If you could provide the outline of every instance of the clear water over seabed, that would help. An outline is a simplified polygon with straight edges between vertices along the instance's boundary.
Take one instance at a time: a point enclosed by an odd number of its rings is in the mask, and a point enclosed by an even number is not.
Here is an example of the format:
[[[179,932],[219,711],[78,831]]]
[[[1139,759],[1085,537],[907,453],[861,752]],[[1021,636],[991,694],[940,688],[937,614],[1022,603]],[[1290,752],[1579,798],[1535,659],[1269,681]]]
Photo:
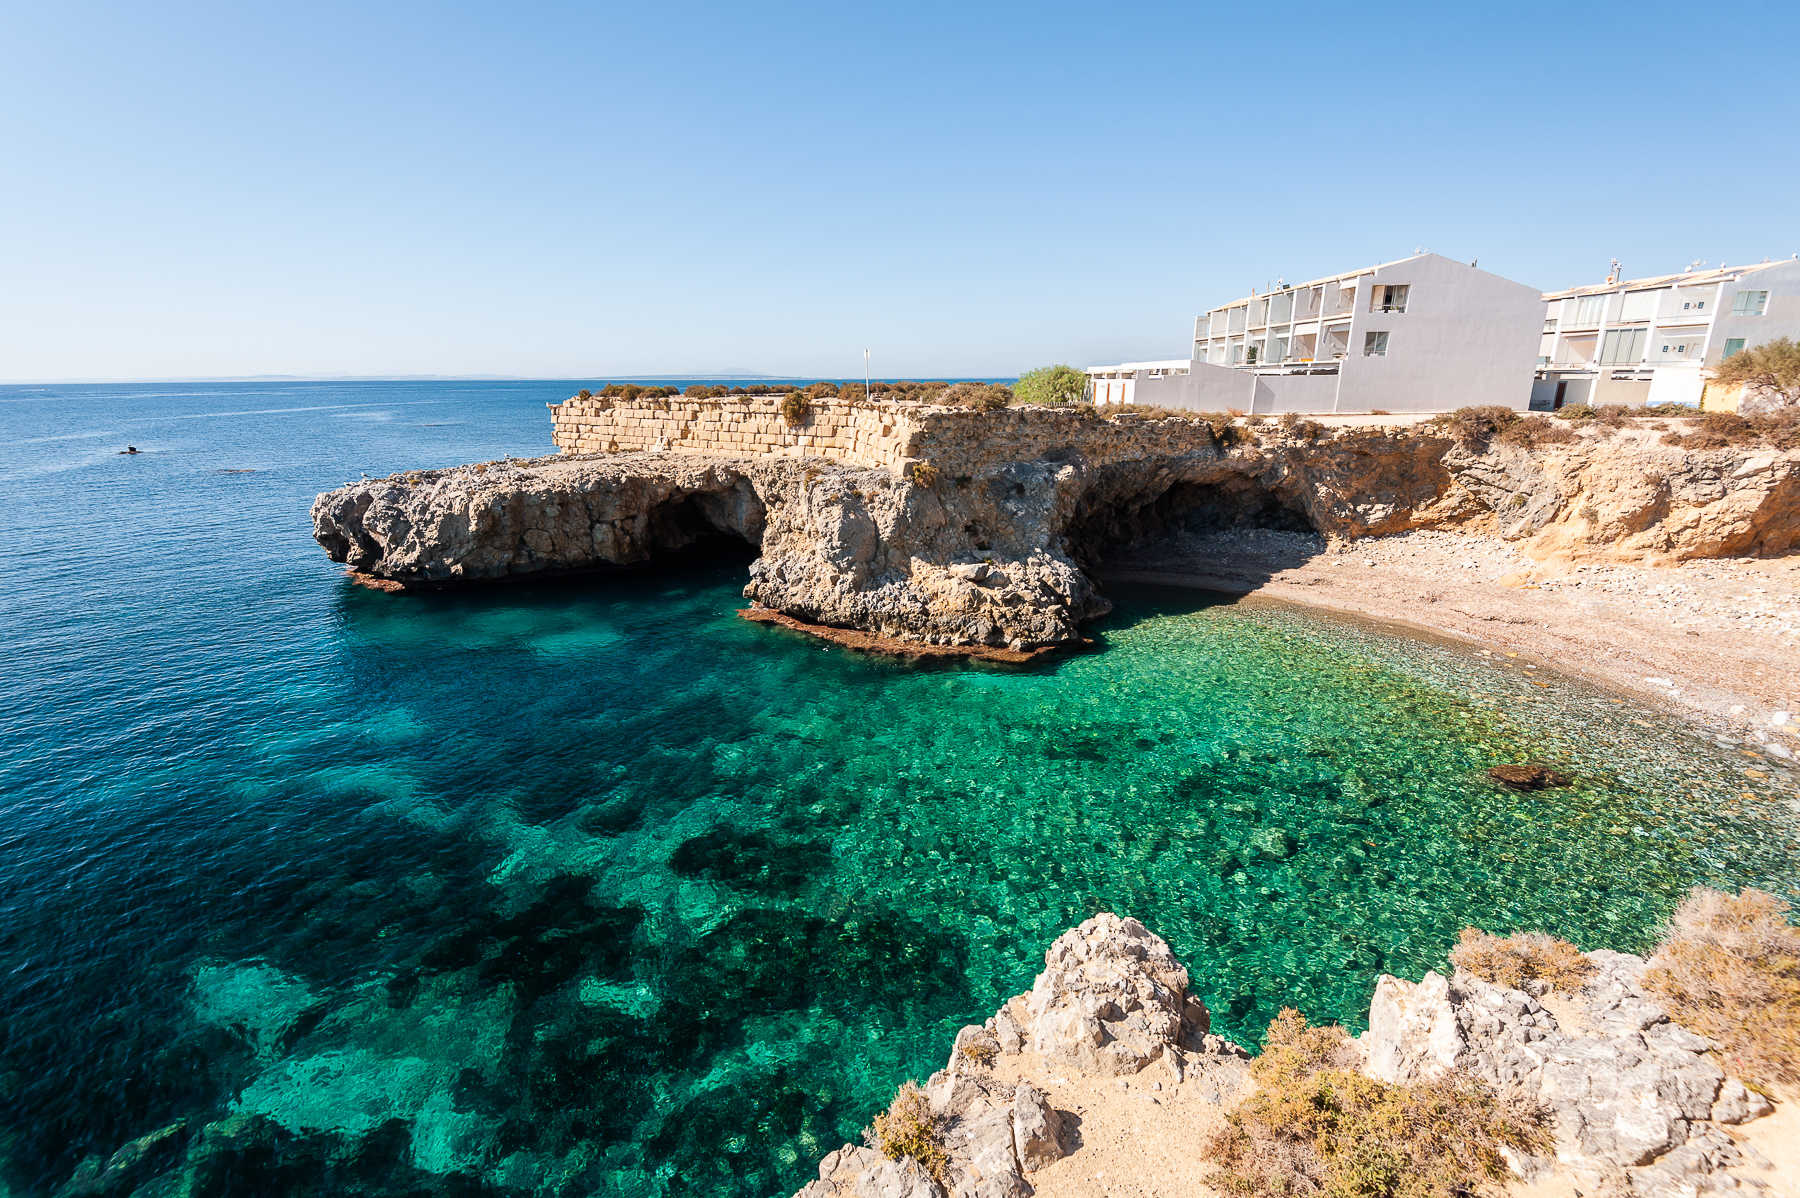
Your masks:
[[[1792,778],[1769,763],[1516,661],[1387,635],[1293,610],[1151,591],[1125,595],[1098,651],[1023,671],[872,660],[735,618],[743,565],[415,598],[353,588],[311,543],[306,509],[315,493],[366,473],[549,450],[545,409],[578,384],[322,384],[0,388],[0,804],[0,1194],[43,1195],[114,1160],[110,1193],[172,1194],[785,1194],[808,1178],[815,1157],[851,1137],[902,1080],[940,1065],[954,1030],[1030,984],[1049,939],[1099,908],[1136,914],[1171,941],[1225,1032],[1250,1040],[1282,1004],[1357,1025],[1379,971],[1415,976],[1439,964],[1461,925],[1545,928],[1588,946],[1637,948],[1690,884],[1757,884],[1796,895]],[[1484,781],[1485,766],[1529,757],[1571,768],[1576,787],[1521,798]]]

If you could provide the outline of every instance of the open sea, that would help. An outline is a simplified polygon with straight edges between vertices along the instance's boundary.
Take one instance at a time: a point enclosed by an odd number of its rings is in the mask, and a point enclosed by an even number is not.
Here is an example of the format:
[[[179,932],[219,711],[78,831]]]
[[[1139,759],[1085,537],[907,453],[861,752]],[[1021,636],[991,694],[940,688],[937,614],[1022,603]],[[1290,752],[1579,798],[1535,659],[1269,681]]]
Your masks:
[[[316,383],[0,386],[0,1195],[787,1195],[883,1105],[898,1083],[941,1066],[955,1031],[1029,986],[1053,937],[1102,908],[1135,915],[1170,941],[1224,1033],[1252,1042],[1282,1005],[1358,1027],[1377,975],[1439,968],[1460,927],[1546,930],[1588,946],[1642,950],[1688,886],[1754,884],[1800,899],[1794,779],[1776,764],[1543,668],[1277,606],[1157,591],[1124,592],[1094,651],[1028,668],[898,665],[737,619],[744,561],[458,594],[391,597],[349,585],[309,537],[313,495],[362,475],[551,451],[545,406],[587,383]],[[1488,765],[1542,759],[1576,775],[1573,787],[1521,797],[1485,780]]]

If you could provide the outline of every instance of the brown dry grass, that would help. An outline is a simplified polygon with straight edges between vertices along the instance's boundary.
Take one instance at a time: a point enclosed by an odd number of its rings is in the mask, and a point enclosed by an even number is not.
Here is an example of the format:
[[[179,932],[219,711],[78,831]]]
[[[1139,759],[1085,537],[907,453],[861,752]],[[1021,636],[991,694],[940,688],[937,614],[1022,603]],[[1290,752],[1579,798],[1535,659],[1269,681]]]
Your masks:
[[[865,1133],[865,1142],[892,1160],[915,1159],[939,1184],[948,1187],[944,1177],[949,1156],[942,1143],[936,1119],[924,1090],[916,1083],[909,1081],[901,1087],[887,1111],[877,1115]]]
[[[1230,1198],[1282,1198],[1316,1194],[1336,1198],[1462,1198],[1503,1193],[1510,1175],[1502,1150],[1543,1154],[1553,1143],[1541,1113],[1511,1108],[1468,1076],[1452,1074],[1436,1082],[1398,1086],[1375,1081],[1356,1072],[1357,1051],[1344,1030],[1335,1026],[1311,1027],[1299,1013],[1286,1009],[1271,1023],[1263,1053],[1251,1067],[1258,1089],[1226,1116],[1225,1126],[1207,1140],[1207,1152],[1221,1167],[1210,1181]]]
[[[1734,896],[1710,889],[1695,888],[1674,913],[1645,976],[1645,987],[1662,999],[1676,1021],[1719,1042],[1726,1068],[1760,1089],[1800,1087],[1800,930],[1790,924],[1791,906],[1778,897],[1749,888]]]
[[[1515,933],[1504,938],[1470,928],[1461,931],[1458,946],[1450,951],[1452,965],[1483,980],[1514,989],[1524,989],[1529,983],[1541,983],[1545,989],[1577,990],[1594,971],[1594,967],[1574,944],[1539,932]]]

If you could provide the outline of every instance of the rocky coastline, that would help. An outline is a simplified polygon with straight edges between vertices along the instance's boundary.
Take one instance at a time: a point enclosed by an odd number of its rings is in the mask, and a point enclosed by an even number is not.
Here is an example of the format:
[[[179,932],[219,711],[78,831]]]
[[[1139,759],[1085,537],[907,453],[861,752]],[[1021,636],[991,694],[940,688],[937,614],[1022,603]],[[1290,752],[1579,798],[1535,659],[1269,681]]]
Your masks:
[[[1105,417],[1056,409],[1010,409],[997,413],[926,409],[905,414],[913,429],[880,454],[804,444],[746,455],[730,433],[702,431],[641,452],[585,453],[405,473],[321,494],[313,506],[314,535],[330,557],[389,589],[440,587],[640,564],[722,537],[754,551],[745,597],[800,624],[861,631],[880,644],[1021,652],[1080,643],[1083,623],[1110,610],[1094,572],[1109,556],[1179,528],[1262,527],[1307,531],[1336,544],[1430,528],[1502,538],[1544,561],[1662,562],[1785,555],[1800,547],[1800,450],[1682,448],[1662,443],[1659,420],[1585,431],[1568,441],[1534,446],[1447,425],[1329,428],[1313,422],[1247,423],[1182,415]]]
[[[1251,1053],[1213,1034],[1198,986],[1164,941],[1135,920],[1101,912],[1053,942],[1033,988],[957,1034],[948,1062],[925,1083],[915,1117],[932,1127],[926,1159],[850,1143],[821,1160],[818,1175],[795,1198],[1014,1198],[1102,1193],[1216,1194],[1202,1141],[1255,1086]],[[1528,981],[1523,989],[1483,980],[1461,969],[1411,982],[1383,975],[1375,987],[1367,1031],[1354,1042],[1354,1067],[1370,1079],[1397,1086],[1454,1075],[1537,1111],[1549,1131],[1549,1152],[1507,1155],[1508,1169],[1535,1194],[1612,1194],[1654,1198],[1762,1191],[1776,1168],[1756,1144],[1784,1141],[1792,1124],[1789,1112],[1726,1073],[1713,1056],[1716,1044],[1676,1023],[1644,986],[1646,961],[1629,953],[1586,953],[1582,985],[1558,992]],[[1767,1117],[1772,1132],[1750,1137],[1743,1128]]]

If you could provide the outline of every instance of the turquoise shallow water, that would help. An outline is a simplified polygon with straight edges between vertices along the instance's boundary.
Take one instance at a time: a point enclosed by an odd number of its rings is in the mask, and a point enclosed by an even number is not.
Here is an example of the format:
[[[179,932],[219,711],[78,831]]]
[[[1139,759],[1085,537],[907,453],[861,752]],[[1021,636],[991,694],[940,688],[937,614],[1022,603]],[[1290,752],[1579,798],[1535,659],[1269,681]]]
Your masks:
[[[1250,1040],[1283,1003],[1356,1025],[1379,971],[1415,975],[1439,963],[1461,925],[1552,930],[1587,946],[1638,948],[1688,885],[1755,883],[1800,898],[1791,777],[1655,714],[1518,664],[1284,609],[1151,590],[1125,594],[1096,651],[1028,670],[898,666],[737,620],[742,564],[456,595],[394,598],[347,586],[311,543],[305,513],[314,492],[367,472],[548,450],[543,404],[573,389],[554,384],[308,384],[0,389],[0,606],[11,666],[0,679],[0,1193],[49,1194],[80,1175],[117,1194],[786,1194],[809,1176],[813,1158],[852,1136],[901,1081],[940,1065],[953,1031],[1028,985],[1050,938],[1099,908],[1134,913],[1172,941],[1225,1031]],[[1568,767],[1577,786],[1522,798],[1485,781],[1486,765],[1529,757]]]

